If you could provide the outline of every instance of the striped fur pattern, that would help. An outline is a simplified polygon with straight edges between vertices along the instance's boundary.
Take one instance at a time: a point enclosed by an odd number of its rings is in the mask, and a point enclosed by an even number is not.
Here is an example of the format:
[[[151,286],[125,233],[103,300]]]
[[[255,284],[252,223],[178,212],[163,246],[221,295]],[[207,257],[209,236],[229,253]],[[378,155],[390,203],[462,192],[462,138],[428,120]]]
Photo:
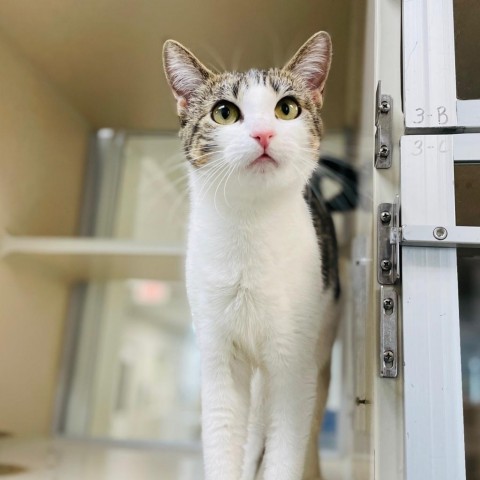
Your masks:
[[[315,171],[306,187],[304,194],[305,199],[310,208],[319,246],[321,253],[323,289],[334,289],[335,299],[340,298],[340,282],[338,268],[338,252],[335,229],[332,217],[326,202],[322,195],[320,183],[321,177],[318,171]]]
[[[331,44],[329,35],[321,31],[309,39],[283,68],[219,73],[210,71],[187,49],[175,41],[167,41],[164,48],[164,65],[167,78],[177,102],[181,138],[188,163],[191,206],[186,267],[187,290],[201,356],[202,388],[202,437],[206,480],[320,480],[317,440],[328,390],[331,349],[335,335],[339,291],[335,235],[328,211],[309,180],[317,167],[323,128],[320,113],[331,57]],[[215,116],[218,106],[229,102],[221,117]]]
[[[304,114],[304,121],[308,124],[309,132],[311,136],[310,147],[318,150],[323,131],[323,127],[320,115],[320,103],[319,98],[315,100],[309,95],[302,78],[294,75],[289,71],[283,71],[279,69],[253,70],[243,73],[224,73],[212,75],[191,100],[189,108],[181,111],[180,118],[181,128],[180,132],[183,143],[185,156],[192,165],[199,167],[208,161],[209,155],[204,155],[216,150],[218,146],[215,140],[215,131],[220,127],[211,121],[210,113],[216,102],[220,99],[226,99],[236,103],[241,96],[243,92],[254,86],[263,86],[275,92],[280,97],[293,96],[297,99]]]

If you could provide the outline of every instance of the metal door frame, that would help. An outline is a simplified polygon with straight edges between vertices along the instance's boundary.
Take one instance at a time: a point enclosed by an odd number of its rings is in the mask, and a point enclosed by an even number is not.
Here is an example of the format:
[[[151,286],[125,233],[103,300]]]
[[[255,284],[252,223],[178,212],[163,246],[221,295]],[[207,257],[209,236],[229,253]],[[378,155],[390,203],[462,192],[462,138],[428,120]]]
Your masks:
[[[464,439],[457,267],[457,248],[441,244],[443,235],[434,236],[432,231],[431,246],[425,246],[421,238],[409,238],[410,244],[402,246],[402,280],[404,399],[405,427],[405,464],[407,480],[419,480],[429,478],[437,480],[464,480],[466,475]],[[480,161],[480,134],[464,135],[408,135],[401,138],[401,229],[407,231],[410,225],[413,235],[424,232],[427,226],[436,225],[452,232],[457,232],[455,211],[454,163],[472,163],[475,154]],[[473,232],[479,229],[468,227]]]
[[[457,131],[480,131],[480,100],[457,100],[454,30],[454,17],[453,0],[403,0],[403,85],[405,124],[406,129],[412,131],[431,129],[453,129]]]

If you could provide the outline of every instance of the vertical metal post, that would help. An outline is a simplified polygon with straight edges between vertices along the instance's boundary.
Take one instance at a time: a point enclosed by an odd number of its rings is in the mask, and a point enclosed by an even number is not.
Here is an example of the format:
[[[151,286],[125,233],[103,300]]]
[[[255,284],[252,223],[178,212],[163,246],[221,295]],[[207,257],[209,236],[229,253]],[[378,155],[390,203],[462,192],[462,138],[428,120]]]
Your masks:
[[[405,442],[406,480],[465,480],[465,463],[462,396],[456,248],[404,247],[402,251],[404,376]],[[414,225],[434,225],[455,226],[454,168],[452,136],[443,135],[409,136],[401,137],[401,177],[402,223]]]
[[[445,128],[457,126],[455,51],[454,37],[453,0],[404,0],[403,5],[403,78],[405,125],[407,129]]]

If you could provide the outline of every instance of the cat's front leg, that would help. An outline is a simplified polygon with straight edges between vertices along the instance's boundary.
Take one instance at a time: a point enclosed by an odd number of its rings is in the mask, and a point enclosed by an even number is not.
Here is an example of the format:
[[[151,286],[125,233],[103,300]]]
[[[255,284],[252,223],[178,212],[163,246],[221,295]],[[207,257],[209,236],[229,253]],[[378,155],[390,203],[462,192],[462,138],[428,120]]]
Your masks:
[[[325,408],[327,401],[328,391],[330,380],[330,360],[320,369],[318,380],[316,405],[311,425],[311,430],[307,450],[306,462],[302,480],[321,480],[322,476],[320,472],[319,451],[318,439]]]
[[[318,370],[313,361],[303,362],[297,358],[284,358],[282,362],[276,365],[271,365],[269,372],[268,387],[270,416],[267,437],[264,480],[301,480],[304,470],[307,448],[316,401]]]
[[[239,480],[241,474],[244,452],[244,446],[246,439],[249,397],[249,387],[251,372],[246,363],[234,357],[230,349],[224,345],[210,346],[211,352],[202,351],[202,430],[203,452],[205,471],[205,480]]]
[[[243,465],[243,472],[240,480],[254,480],[257,478],[261,478],[258,473],[263,457],[265,446],[265,382],[264,375],[258,368],[254,373],[251,381],[250,398],[247,439],[244,450],[245,450]]]

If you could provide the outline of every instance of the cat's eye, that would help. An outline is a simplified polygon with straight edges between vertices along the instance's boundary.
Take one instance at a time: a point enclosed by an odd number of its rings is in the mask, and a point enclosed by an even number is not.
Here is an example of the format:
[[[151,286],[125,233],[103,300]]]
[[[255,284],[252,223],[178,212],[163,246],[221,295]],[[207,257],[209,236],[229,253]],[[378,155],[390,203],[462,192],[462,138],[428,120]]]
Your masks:
[[[240,111],[238,107],[232,103],[228,101],[222,100],[215,105],[212,111],[212,118],[216,123],[224,125],[229,125],[234,123],[239,120],[240,116]]]
[[[275,108],[275,114],[277,118],[284,120],[292,120],[296,118],[300,115],[301,111],[300,107],[297,101],[292,97],[287,97],[280,99]]]

